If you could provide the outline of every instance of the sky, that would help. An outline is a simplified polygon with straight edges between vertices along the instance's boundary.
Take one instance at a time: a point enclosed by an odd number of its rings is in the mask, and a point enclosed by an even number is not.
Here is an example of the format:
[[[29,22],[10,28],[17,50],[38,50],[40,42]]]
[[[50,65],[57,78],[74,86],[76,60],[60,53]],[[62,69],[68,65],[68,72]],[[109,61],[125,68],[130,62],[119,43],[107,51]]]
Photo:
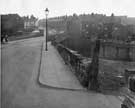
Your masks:
[[[80,14],[86,13],[86,14],[94,12],[95,13],[110,15],[112,14],[110,13],[114,13],[114,15],[126,15],[130,17],[135,17],[135,0],[0,0],[0,14],[18,13],[21,16],[27,15],[31,15],[32,14],[40,19],[45,17],[45,11],[44,11],[46,7],[49,9],[49,17],[52,17],[66,15],[72,15],[73,13]]]

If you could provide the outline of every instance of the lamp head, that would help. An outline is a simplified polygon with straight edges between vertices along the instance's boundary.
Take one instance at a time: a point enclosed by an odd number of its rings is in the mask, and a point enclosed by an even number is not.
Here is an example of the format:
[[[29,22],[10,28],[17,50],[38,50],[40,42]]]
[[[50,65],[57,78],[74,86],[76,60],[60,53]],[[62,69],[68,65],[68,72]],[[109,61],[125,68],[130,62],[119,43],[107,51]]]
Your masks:
[[[48,15],[49,13],[49,11],[47,7],[45,10],[45,14]]]

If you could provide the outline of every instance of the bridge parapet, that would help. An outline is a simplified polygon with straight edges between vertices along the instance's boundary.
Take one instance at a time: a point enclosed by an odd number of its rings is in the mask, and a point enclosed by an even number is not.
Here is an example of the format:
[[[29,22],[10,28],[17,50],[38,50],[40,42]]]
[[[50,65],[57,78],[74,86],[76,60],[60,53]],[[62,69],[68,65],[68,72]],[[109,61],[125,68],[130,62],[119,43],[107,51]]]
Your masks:
[[[88,75],[86,71],[86,69],[88,65],[89,61],[88,63],[88,60],[76,51],[74,51],[68,48],[61,44],[57,44],[57,45],[54,43],[53,43],[62,57],[65,63],[65,64],[69,65],[71,69],[72,69],[74,73],[77,77],[81,84],[85,87],[89,86],[87,85],[89,84],[85,84],[89,82],[86,80],[88,80],[87,76],[88,78]]]
[[[56,48],[60,54],[64,61],[66,65],[70,66],[72,70],[77,77],[81,84],[85,87],[89,89],[90,78],[89,77],[89,73],[90,73],[92,72],[88,71],[88,67],[91,66],[92,62],[92,58],[83,57],[83,56],[76,51],[74,51],[64,46],[63,44],[57,43],[55,41],[51,43],[56,47]],[[98,84],[99,82],[99,87],[98,89],[102,91],[103,90],[118,90],[120,86],[121,87],[124,86],[125,82],[124,81],[123,76],[119,76],[121,77],[115,75],[109,74],[102,72],[99,69],[99,72],[97,76]],[[95,84],[95,82],[92,83]]]

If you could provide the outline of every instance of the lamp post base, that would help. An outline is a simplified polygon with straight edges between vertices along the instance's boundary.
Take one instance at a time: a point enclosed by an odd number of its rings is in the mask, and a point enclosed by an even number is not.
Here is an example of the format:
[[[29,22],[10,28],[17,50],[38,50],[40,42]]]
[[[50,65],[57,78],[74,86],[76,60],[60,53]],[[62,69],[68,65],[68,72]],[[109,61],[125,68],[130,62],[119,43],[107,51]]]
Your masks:
[[[45,51],[49,51],[48,50],[47,40],[45,46]]]

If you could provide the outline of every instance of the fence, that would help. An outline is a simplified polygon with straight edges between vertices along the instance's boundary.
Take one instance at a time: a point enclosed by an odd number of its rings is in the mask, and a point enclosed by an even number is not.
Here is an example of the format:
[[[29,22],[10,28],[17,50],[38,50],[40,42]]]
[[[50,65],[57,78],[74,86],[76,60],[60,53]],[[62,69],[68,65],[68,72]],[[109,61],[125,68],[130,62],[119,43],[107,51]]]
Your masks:
[[[111,43],[106,42],[102,42],[101,44],[100,51],[100,57],[103,58],[111,59],[118,60],[134,61],[135,61],[135,45],[131,44],[127,44],[113,43],[109,42]]]

